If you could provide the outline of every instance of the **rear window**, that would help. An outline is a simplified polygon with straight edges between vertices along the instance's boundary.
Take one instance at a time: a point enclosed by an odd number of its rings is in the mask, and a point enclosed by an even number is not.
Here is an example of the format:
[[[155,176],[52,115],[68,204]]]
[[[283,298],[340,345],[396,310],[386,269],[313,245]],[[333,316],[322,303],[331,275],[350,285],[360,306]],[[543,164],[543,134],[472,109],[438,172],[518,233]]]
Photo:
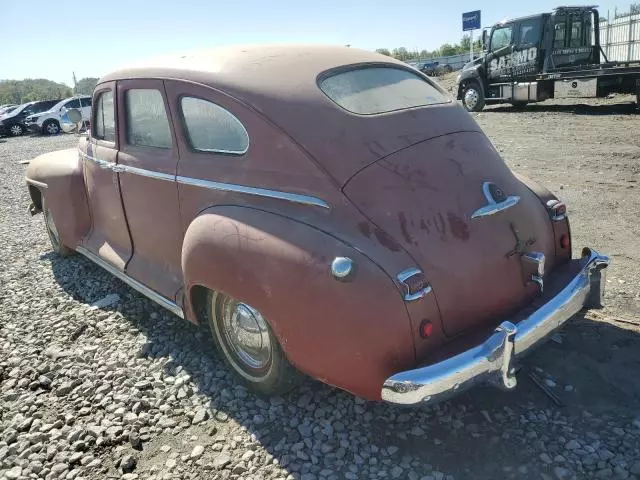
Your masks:
[[[432,85],[417,75],[407,70],[390,67],[366,67],[337,73],[323,79],[319,83],[320,89],[333,101],[341,107],[350,112],[363,115],[377,114],[415,107],[446,103],[450,101],[448,97],[443,94]]]

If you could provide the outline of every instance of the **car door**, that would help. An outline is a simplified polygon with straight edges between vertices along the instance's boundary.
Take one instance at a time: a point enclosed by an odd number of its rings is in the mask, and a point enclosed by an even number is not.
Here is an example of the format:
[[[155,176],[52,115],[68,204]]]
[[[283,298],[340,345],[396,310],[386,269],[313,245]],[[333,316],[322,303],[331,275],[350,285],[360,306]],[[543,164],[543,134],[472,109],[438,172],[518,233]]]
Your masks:
[[[124,207],[133,244],[133,254],[126,268],[127,274],[172,301],[182,285],[181,252],[183,236],[180,219],[177,184],[175,176],[179,157],[168,108],[163,81],[150,78],[118,81],[118,111],[120,148],[117,167]]]
[[[80,143],[80,154],[84,160],[83,169],[91,219],[91,228],[87,236],[83,239],[82,246],[109,263],[119,270],[123,271],[132,254],[132,245],[123,208],[118,177],[114,169],[118,155],[118,140],[116,132],[119,127],[116,115],[116,82],[107,82],[99,86],[94,93],[96,107],[92,122],[94,127],[86,141]]]
[[[91,116],[91,112],[92,98],[90,97],[82,97],[81,99],[80,97],[81,109],[82,117],[84,122],[90,121]]]
[[[492,30],[487,59],[487,75],[490,83],[508,82],[512,81],[512,73],[511,62],[513,50],[513,43],[514,23],[507,23],[496,27]]]
[[[534,79],[540,67],[540,59],[543,58],[540,51],[541,46],[542,20],[542,16],[537,16],[520,20],[516,26],[516,39],[512,56],[512,73],[514,81],[522,82]]]

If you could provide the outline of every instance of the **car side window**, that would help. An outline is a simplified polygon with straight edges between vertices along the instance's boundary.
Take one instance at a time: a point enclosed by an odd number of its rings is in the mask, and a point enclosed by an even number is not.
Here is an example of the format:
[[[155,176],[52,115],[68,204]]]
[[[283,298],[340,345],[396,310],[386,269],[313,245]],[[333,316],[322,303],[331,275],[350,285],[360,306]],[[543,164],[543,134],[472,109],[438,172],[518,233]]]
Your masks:
[[[79,99],[74,99],[64,104],[64,107],[68,109],[79,108],[80,108],[80,103]]]
[[[91,107],[92,103],[92,100],[89,96],[88,98],[82,98],[80,99],[82,107]]]
[[[216,104],[200,98],[186,96],[181,98],[180,106],[187,136],[192,149],[204,152],[213,152],[233,154],[244,154],[249,148],[249,135],[243,124],[231,112]]]
[[[91,134],[94,138],[111,142],[115,142],[115,116],[113,96],[113,92],[110,90],[100,93],[96,101],[97,108],[94,109],[94,118],[92,124]]]
[[[512,26],[509,25],[504,27],[496,28],[493,32],[491,40],[491,52],[496,51],[507,46],[511,44],[512,34]]]
[[[541,24],[540,18],[535,18],[533,19],[525,20],[521,22],[520,27],[518,38],[518,46],[529,46],[538,44],[540,38]]]
[[[128,144],[137,146],[152,147],[170,149],[172,145],[172,140],[169,123],[165,108],[163,97],[159,90],[152,89],[130,89],[125,92],[125,108],[127,139]]]

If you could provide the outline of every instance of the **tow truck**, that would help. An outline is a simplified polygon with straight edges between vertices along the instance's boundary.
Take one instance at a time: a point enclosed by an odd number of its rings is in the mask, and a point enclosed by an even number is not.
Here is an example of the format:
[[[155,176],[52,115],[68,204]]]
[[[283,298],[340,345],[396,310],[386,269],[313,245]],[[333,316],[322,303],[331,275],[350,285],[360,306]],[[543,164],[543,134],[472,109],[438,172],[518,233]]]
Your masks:
[[[609,62],[601,47],[599,27],[600,21],[597,6],[562,6],[550,12],[500,22],[483,31],[483,55],[465,65],[457,79],[457,97],[468,111],[481,111],[487,104],[510,103],[516,107],[553,98],[588,98],[605,97],[613,93],[628,93],[636,95],[636,100],[640,105],[640,59],[633,62]]]

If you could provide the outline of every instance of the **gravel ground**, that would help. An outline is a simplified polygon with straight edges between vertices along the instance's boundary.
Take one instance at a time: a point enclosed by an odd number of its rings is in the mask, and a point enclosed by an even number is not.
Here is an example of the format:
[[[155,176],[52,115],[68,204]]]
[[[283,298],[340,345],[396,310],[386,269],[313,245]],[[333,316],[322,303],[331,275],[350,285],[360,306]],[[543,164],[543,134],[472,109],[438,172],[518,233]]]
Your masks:
[[[640,119],[625,104],[574,108],[545,103],[519,113],[496,107],[476,116],[512,168],[542,181],[569,203],[575,246],[591,245],[613,254],[614,263],[608,275],[608,308],[579,316],[550,342],[531,356],[519,374],[519,387],[512,394],[480,387],[451,401],[426,409],[406,410],[366,401],[310,380],[282,398],[261,399],[248,392],[234,380],[210,346],[206,333],[161,309],[80,256],[62,260],[51,254],[41,215],[30,218],[22,159],[76,144],[73,136],[0,138],[0,479],[162,479],[228,478],[265,479],[405,479],[418,480],[523,478],[548,479],[591,478],[640,478],[640,380],[636,374],[640,358],[640,295],[638,283],[640,193],[638,189],[640,140],[637,135]],[[93,303],[117,294],[116,303],[103,308]]]

